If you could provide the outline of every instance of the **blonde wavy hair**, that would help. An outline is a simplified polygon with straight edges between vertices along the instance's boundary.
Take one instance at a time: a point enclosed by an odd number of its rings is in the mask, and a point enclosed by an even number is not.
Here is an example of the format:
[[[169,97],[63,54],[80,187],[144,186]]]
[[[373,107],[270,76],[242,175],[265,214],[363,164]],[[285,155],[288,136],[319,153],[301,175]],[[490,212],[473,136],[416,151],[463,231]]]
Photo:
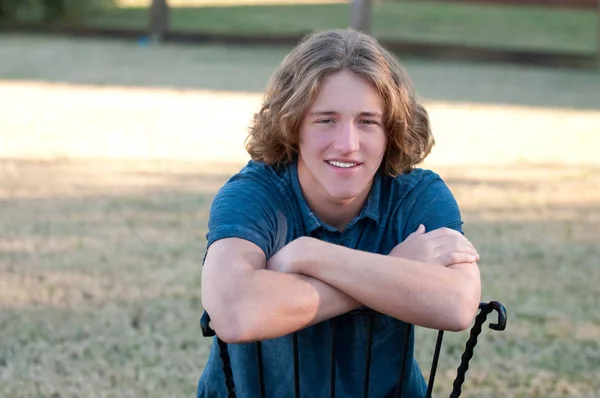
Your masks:
[[[306,112],[316,98],[322,79],[330,74],[344,69],[349,70],[367,79],[378,91],[382,99],[384,110],[383,125],[388,138],[386,152],[379,170],[393,177],[410,171],[429,154],[434,144],[427,112],[417,101],[412,81],[396,58],[383,48],[377,40],[363,33],[350,29],[319,32],[308,36],[289,53],[273,74],[268,84],[261,109],[254,117],[246,142],[246,148],[252,159],[274,165],[291,162],[298,151],[298,140],[299,128]]]

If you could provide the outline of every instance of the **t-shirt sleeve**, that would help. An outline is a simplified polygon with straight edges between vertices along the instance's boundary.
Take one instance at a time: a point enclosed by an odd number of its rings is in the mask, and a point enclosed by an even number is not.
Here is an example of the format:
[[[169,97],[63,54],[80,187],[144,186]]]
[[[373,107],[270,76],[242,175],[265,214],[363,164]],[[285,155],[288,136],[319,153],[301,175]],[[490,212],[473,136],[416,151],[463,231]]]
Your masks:
[[[286,228],[285,219],[277,208],[274,192],[275,188],[266,181],[262,181],[254,177],[246,175],[238,175],[227,182],[218,192],[212,202],[209,215],[207,239],[207,249],[215,241],[226,238],[240,238],[252,242],[262,249],[268,259],[273,255],[279,243],[277,237],[285,233]]]
[[[454,196],[444,181],[436,174],[432,173],[426,180],[421,182],[415,189],[411,197],[412,206],[407,218],[403,224],[404,226],[402,240],[416,230],[421,223],[425,226],[427,232],[444,227],[451,228],[463,234],[462,227],[463,223],[458,205]]]

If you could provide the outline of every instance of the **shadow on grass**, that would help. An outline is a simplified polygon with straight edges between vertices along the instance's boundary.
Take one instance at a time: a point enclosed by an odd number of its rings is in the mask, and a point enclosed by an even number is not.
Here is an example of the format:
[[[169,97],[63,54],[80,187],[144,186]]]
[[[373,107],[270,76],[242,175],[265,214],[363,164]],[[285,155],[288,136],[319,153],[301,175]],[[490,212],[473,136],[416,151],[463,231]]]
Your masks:
[[[262,93],[271,74],[289,50],[289,47],[262,47],[211,45],[140,45],[136,41],[120,40],[81,39],[47,36],[16,35],[4,35],[0,41],[0,80],[56,82],[78,85],[118,86],[150,88],[172,88],[180,90],[209,90]],[[505,104],[538,107],[552,107],[600,111],[600,73],[594,71],[525,67],[497,64],[479,64],[463,62],[446,62],[418,59],[400,56],[414,82],[419,95],[429,101],[442,101],[468,103]]]
[[[375,36],[387,40],[466,45],[506,49],[520,49],[541,50],[550,52],[591,53],[595,51],[596,23],[592,1],[588,4],[593,9],[581,10],[543,6],[486,5],[436,2],[402,1],[377,1],[373,6],[372,32]],[[300,2],[285,4],[242,4],[210,5],[199,2],[200,6],[170,7],[170,27],[173,31],[184,32],[219,33],[234,35],[281,36],[300,35],[317,30],[348,27],[351,8],[347,2],[325,3],[304,4]],[[147,29],[150,10],[146,7],[125,7],[111,10],[85,22],[86,26],[128,29]]]

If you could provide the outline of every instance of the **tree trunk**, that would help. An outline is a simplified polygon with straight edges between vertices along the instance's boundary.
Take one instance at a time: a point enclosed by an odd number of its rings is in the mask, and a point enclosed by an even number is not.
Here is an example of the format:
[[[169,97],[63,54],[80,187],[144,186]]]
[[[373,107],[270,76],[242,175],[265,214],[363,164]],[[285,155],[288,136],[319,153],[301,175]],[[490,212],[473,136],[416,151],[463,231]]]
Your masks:
[[[597,68],[600,69],[600,0],[597,0],[596,15],[596,26],[597,30],[596,35],[597,33],[596,42],[596,58]]]
[[[151,41],[163,41],[168,30],[169,26],[169,8],[166,0],[152,0],[152,3],[150,11],[150,29],[149,36]]]
[[[50,23],[54,22],[62,17],[66,16],[66,9],[65,4],[63,0],[42,0],[43,12],[43,18],[45,22]]]
[[[361,31],[370,35],[371,31],[372,9],[372,0],[352,0],[351,9],[351,18],[350,28]]]

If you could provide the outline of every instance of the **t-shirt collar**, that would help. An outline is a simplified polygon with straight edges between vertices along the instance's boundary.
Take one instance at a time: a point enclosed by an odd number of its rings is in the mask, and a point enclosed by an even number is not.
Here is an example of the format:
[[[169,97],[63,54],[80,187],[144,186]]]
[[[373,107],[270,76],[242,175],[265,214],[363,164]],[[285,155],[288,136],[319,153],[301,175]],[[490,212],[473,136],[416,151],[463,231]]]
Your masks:
[[[299,205],[301,213],[305,226],[305,231],[306,235],[310,235],[314,231],[321,227],[332,232],[337,232],[337,229],[328,225],[318,218],[315,213],[311,210],[302,192],[299,180],[297,166],[297,161],[293,161],[290,165],[289,169],[291,174],[292,186]],[[363,207],[359,215],[352,220],[348,227],[349,227],[364,218],[372,219],[375,223],[379,223],[380,217],[380,205],[382,178],[379,172],[375,174],[371,190]]]

